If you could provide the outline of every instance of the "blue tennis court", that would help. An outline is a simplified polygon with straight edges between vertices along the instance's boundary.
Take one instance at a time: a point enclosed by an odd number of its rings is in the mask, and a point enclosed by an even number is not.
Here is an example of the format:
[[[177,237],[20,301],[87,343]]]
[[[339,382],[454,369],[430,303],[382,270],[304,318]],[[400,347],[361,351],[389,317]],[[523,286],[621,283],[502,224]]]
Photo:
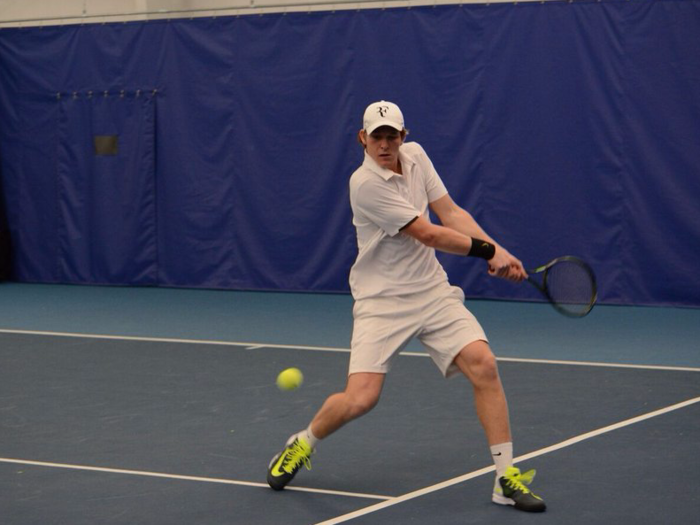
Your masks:
[[[530,516],[489,503],[493,471],[466,380],[444,380],[418,346],[408,348],[388,377],[382,400],[375,410],[321,443],[310,472],[303,470],[284,493],[273,492],[265,482],[267,462],[289,435],[306,425],[324,398],[344,385],[351,321],[349,296],[10,284],[0,287],[0,416],[0,502],[4,524],[21,525],[40,523],[256,524],[413,523],[621,523],[681,523],[693,521],[699,496],[687,490],[699,465],[695,450],[700,434],[700,361],[695,343],[700,335],[700,312],[691,309],[600,307],[580,322],[562,318],[546,305],[487,301],[467,302],[485,326],[497,354],[510,406],[518,465],[538,468],[537,487],[550,506],[544,515]],[[306,381],[301,389],[283,394],[274,385],[275,374],[291,365],[303,369]]]

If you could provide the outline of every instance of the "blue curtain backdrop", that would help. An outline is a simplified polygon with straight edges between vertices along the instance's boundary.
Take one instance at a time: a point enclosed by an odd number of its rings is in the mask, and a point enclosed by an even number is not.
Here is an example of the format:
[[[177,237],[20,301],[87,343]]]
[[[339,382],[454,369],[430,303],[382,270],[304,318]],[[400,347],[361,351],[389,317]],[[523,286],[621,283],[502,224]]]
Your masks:
[[[423,144],[456,201],[472,212],[486,229],[530,267],[566,253],[589,259],[599,277],[600,301],[610,304],[700,305],[700,0],[603,0],[304,13],[0,30],[0,173],[13,249],[14,278],[23,282],[123,284],[294,291],[347,291],[348,272],[356,253],[347,188],[348,178],[363,158],[355,137],[365,105],[376,100],[389,99],[403,107],[411,139]],[[453,283],[462,286],[470,297],[536,299],[531,289],[487,278],[483,261],[440,255]],[[93,141],[95,135],[117,135],[119,150],[115,156],[95,156]]]

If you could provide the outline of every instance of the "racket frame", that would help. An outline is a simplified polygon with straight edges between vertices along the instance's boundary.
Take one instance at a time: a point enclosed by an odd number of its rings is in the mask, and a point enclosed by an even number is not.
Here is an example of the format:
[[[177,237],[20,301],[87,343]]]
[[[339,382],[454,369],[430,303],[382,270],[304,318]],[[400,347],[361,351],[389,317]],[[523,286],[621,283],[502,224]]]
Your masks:
[[[565,316],[575,318],[580,318],[588,315],[593,308],[597,300],[597,282],[595,274],[590,266],[584,261],[577,257],[568,255],[555,258],[544,265],[538,267],[531,270],[527,270],[528,276],[527,281],[540,291],[556,311]],[[547,285],[547,275],[550,268],[561,262],[570,262],[576,264],[583,269],[589,276],[592,287],[592,296],[586,309],[581,313],[574,313],[560,306],[552,297],[549,292]],[[541,284],[530,277],[533,274],[539,274],[543,274]]]

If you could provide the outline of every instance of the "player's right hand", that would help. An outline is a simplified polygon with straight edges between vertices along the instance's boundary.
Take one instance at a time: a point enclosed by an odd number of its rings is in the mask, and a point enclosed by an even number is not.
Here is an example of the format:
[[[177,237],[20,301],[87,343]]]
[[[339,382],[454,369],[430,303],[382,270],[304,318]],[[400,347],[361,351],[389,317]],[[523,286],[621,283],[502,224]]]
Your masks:
[[[521,282],[528,277],[527,273],[524,268],[521,261],[513,256],[506,250],[500,246],[496,245],[496,252],[493,258],[488,261],[488,273],[493,276],[516,282]]]

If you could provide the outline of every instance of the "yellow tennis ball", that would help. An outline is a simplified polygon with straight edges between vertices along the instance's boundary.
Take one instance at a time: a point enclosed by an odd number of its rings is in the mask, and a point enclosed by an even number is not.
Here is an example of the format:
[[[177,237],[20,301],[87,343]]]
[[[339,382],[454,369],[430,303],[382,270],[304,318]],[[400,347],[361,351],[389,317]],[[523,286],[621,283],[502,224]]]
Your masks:
[[[278,376],[276,382],[279,389],[286,391],[293,390],[301,386],[304,378],[302,372],[297,368],[289,368],[282,371]]]

